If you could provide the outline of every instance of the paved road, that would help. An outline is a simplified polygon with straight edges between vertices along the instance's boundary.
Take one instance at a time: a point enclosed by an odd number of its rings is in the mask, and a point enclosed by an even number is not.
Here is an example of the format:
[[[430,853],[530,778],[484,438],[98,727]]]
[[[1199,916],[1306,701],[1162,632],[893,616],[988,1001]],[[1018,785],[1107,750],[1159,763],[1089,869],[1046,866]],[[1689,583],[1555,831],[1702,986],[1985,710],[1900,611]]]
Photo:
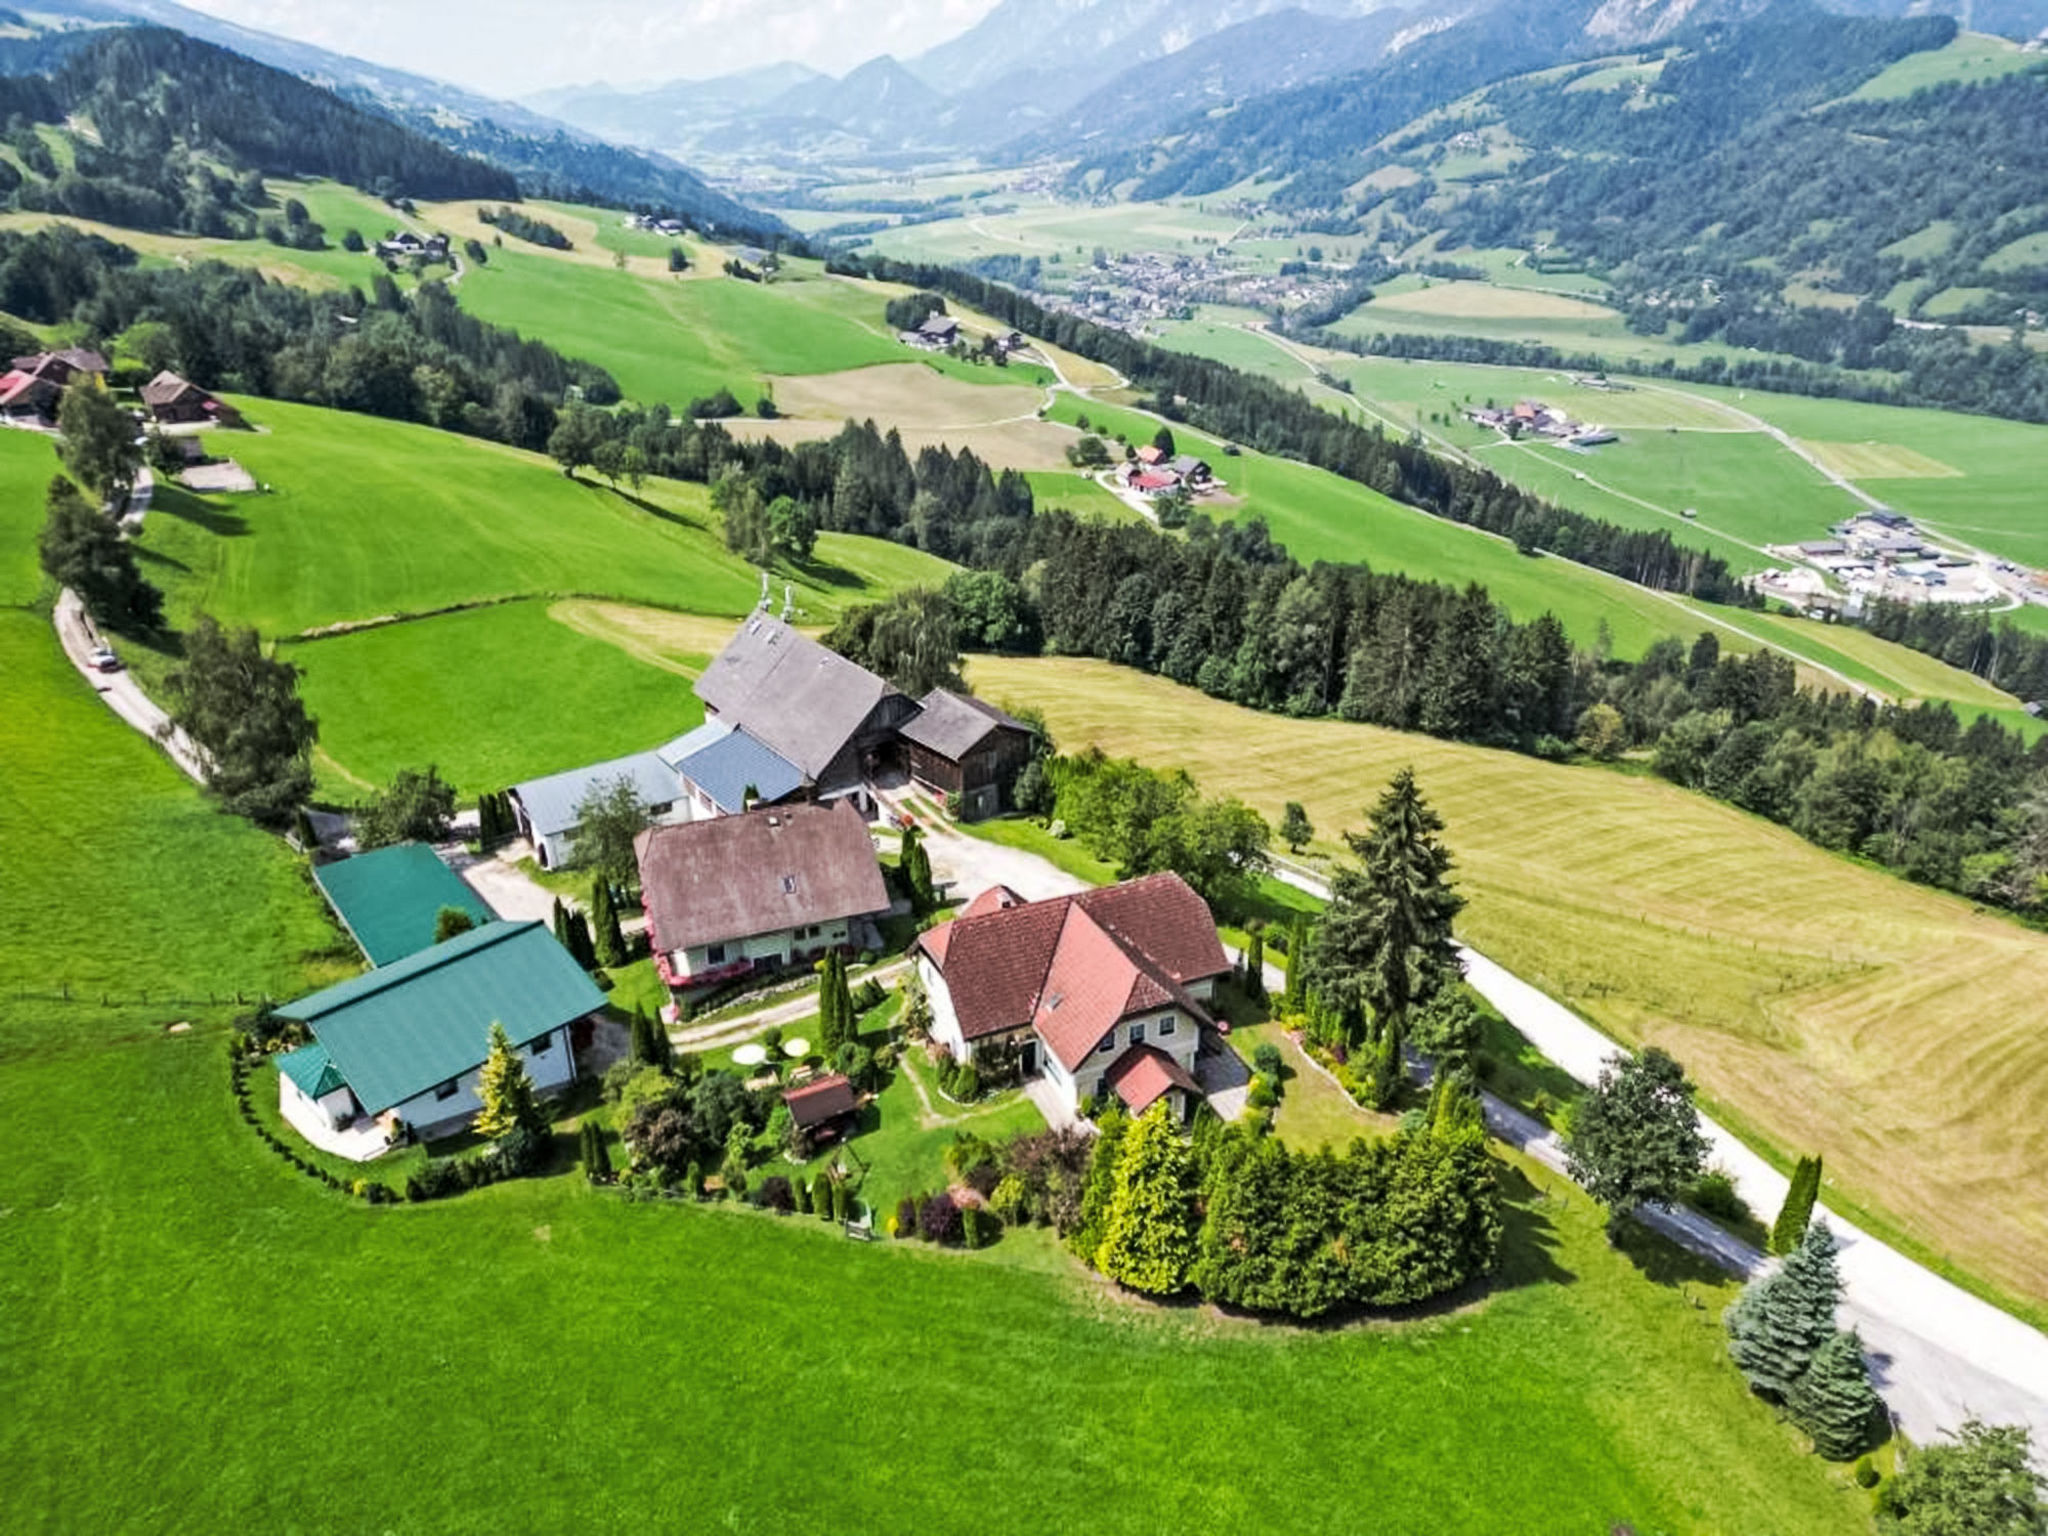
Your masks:
[[[2048,1336],[1935,1274],[1822,1205],[1821,1209],[1841,1244],[1840,1264],[1847,1291],[1842,1320],[1861,1331],[1882,1395],[1907,1433],[1923,1443],[1974,1415],[1996,1422],[2027,1423],[2048,1460]],[[1469,983],[1547,1057],[1582,1082],[1590,1082],[1623,1048],[1567,1007],[1470,948],[1461,948]],[[1703,1117],[1712,1163],[1725,1169],[1752,1210],[1773,1215],[1784,1202],[1788,1180],[1725,1128]],[[1662,1212],[1653,1223],[1740,1276],[1753,1274],[1767,1259],[1690,1212]],[[1489,1124],[1499,1115],[1502,1135],[1553,1167],[1563,1169],[1562,1150],[1542,1127],[1502,1105],[1488,1105]],[[1301,870],[1283,866],[1278,877],[1315,895],[1327,895],[1322,881]]]

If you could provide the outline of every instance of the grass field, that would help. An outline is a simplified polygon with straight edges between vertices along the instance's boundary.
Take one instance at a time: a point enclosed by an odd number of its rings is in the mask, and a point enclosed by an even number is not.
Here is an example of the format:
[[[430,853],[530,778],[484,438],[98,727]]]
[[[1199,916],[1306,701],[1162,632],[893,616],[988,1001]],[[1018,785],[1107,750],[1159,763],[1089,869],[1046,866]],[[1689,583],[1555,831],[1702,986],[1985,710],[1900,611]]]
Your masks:
[[[1850,100],[1883,100],[1899,98],[1936,85],[1981,83],[2042,64],[2040,54],[2024,52],[2017,44],[2000,37],[1964,32],[1943,48],[1911,54],[1887,67],[1852,94]]]
[[[267,401],[243,404],[269,432],[236,436],[231,449],[272,494],[208,500],[173,491],[160,497],[141,544],[146,569],[166,587],[180,616],[198,608],[279,635],[501,596],[586,593],[711,614],[740,615],[758,598],[758,575],[723,546],[703,487],[651,479],[637,496],[566,476],[539,455],[412,425]],[[824,616],[873,596],[870,576],[943,580],[946,565],[895,547],[837,539],[821,541],[815,563],[787,572],[806,610]],[[848,558],[874,562],[868,572],[840,563]]]
[[[45,581],[38,562],[36,539],[44,519],[47,483],[60,469],[51,438],[23,431],[0,431],[0,606],[24,604],[36,598]]]
[[[343,801],[388,782],[397,768],[436,765],[467,799],[528,777],[650,747],[698,724],[703,713],[685,678],[638,661],[622,648],[556,619],[545,601],[531,599],[287,646],[284,653],[302,670],[302,695],[320,723],[320,790]]]
[[[446,1532],[702,1522],[762,1533],[831,1521],[977,1533],[1047,1528],[1048,1510],[1085,1511],[1090,1530],[1148,1532],[1175,1527],[1348,1533],[1369,1503],[1377,1531],[1492,1534],[1506,1523],[1597,1530],[1623,1519],[1669,1533],[1867,1531],[1867,1501],[1748,1396],[1726,1361],[1716,1315],[1732,1288],[1659,1249],[1631,1259],[1606,1247],[1597,1210],[1559,1180],[1510,1164],[1507,1263],[1494,1292],[1470,1305],[1405,1323],[1300,1332],[1127,1303],[1088,1280],[1036,1233],[1014,1234],[980,1257],[841,1241],[819,1222],[626,1203],[589,1189],[575,1170],[429,1206],[374,1210],[324,1192],[263,1149],[233,1115],[220,1048],[229,1008],[24,1001],[22,987],[247,989],[294,995],[356,964],[295,860],[262,834],[214,812],[142,739],[98,705],[62,659],[42,615],[0,613],[0,670],[11,686],[0,741],[10,791],[0,804],[0,1110],[17,1143],[0,1182],[7,1262],[0,1266],[0,1453],[9,1467],[10,1530],[164,1532],[226,1522],[276,1530]],[[1173,1441],[1175,1471],[1128,1461],[1132,1433]],[[97,941],[116,932],[147,933],[146,965],[131,946]],[[279,1435],[317,1410],[334,1432]],[[82,1477],[79,1467],[119,1463],[121,1477]],[[1346,1456],[1330,1458],[1330,1425],[1343,1424]]]
[[[1264,516],[1275,538],[1305,563],[1323,559],[1367,562],[1375,567],[1458,584],[1477,580],[1516,616],[1526,619],[1551,610],[1580,643],[1590,644],[1604,619],[1620,654],[1634,655],[1665,634],[1691,639],[1699,623],[1655,595],[1586,568],[1551,559],[1519,556],[1509,543],[1403,506],[1368,488],[1302,464],[1251,454],[1221,457],[1221,444],[1189,429],[1176,428],[1176,443],[1208,457],[1241,506],[1210,503],[1201,508],[1216,517]],[[1149,441],[1158,423],[1137,413],[1062,394],[1052,414],[1065,422],[1085,414],[1098,431],[1122,431],[1138,442]]]
[[[1209,793],[1235,792],[1273,818],[1286,798],[1302,800],[1328,847],[1400,766],[1412,765],[1445,818],[1469,905],[1461,929],[1481,950],[1629,1042],[1658,1041],[1684,1061],[1724,1113],[1783,1152],[1825,1151],[1834,1197],[1875,1211],[1883,1224],[1918,1238],[1921,1251],[2022,1298],[2037,1317],[2048,1314],[2048,1205],[2031,1195],[2048,1181],[2048,1130],[2033,1109],[2048,1091],[2048,1041],[2038,1029],[2040,997],[2048,994],[2048,937],[1818,850],[1787,831],[1658,781],[1539,764],[1526,758],[1332,722],[1289,721],[1250,713],[1142,675],[1093,662],[976,660],[972,679],[991,698],[1029,698],[1043,707],[1064,750],[1097,743],[1109,752],[1188,767]]]

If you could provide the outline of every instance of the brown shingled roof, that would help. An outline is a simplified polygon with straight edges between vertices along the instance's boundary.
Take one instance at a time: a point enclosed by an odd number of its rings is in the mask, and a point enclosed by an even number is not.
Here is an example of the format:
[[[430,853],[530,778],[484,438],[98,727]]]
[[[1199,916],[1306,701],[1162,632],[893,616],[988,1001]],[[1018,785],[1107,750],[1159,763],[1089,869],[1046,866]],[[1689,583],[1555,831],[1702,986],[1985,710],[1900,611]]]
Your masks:
[[[773,806],[734,816],[655,827],[641,833],[634,841],[655,948],[665,952],[886,911],[891,906],[866,823],[847,801],[826,805]]]
[[[834,1073],[797,1088],[785,1090],[781,1096],[798,1128],[808,1130],[858,1110],[858,1096],[849,1079],[843,1074]]]
[[[146,406],[156,407],[173,404],[186,397],[188,393],[204,396],[206,391],[168,369],[160,372],[139,389],[139,397]]]
[[[982,908],[985,892],[961,916],[920,936],[918,946],[934,961],[947,981],[962,1034],[968,1041],[1031,1025],[1069,1068],[1079,1063],[1122,1018],[1175,1003],[1200,1021],[1208,1016],[1186,990],[1187,984],[1224,974],[1230,969],[1207,906],[1177,874],[1165,873],[1071,896]]]

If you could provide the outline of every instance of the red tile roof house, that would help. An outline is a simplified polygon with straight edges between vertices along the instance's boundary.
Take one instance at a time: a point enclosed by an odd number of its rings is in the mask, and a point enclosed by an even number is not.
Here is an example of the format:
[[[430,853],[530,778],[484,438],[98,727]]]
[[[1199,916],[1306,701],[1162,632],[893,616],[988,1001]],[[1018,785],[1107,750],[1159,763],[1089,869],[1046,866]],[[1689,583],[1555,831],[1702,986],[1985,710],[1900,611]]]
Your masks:
[[[828,805],[780,805],[707,820],[657,826],[641,833],[635,842],[656,970],[672,993],[707,987],[759,970],[775,970],[839,949],[860,947],[863,924],[887,912],[891,904],[866,823],[854,806],[841,800]]]
[[[963,1060],[1000,1042],[1018,1047],[1024,1077],[1042,1074],[1062,1099],[1078,1108],[1092,1098],[1114,1092],[1135,1116],[1166,1097],[1184,1117],[1200,1093],[1193,1068],[1216,982],[1231,969],[1207,905],[1177,874],[1163,873],[1070,896],[1029,903],[1000,885],[979,895],[956,918],[921,934],[916,945],[919,973],[933,1012],[933,1038]]]

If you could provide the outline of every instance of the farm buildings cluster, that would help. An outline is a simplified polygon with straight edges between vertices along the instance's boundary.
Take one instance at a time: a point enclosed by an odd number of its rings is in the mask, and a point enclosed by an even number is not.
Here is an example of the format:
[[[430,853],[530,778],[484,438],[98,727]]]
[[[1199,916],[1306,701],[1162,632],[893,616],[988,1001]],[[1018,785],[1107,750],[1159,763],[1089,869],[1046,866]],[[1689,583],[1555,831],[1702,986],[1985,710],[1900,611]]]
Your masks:
[[[1565,411],[1536,401],[1524,400],[1505,408],[1488,406],[1467,411],[1468,419],[1476,425],[1492,429],[1511,439],[1534,436],[1561,442],[1572,447],[1584,448],[1618,441],[1617,434],[1603,426],[1576,421]]]
[[[983,811],[999,807],[1033,746],[1027,729],[989,704],[942,690],[917,701],[764,613],[750,617],[697,684],[708,720],[665,750],[519,786],[509,793],[519,827],[566,857],[577,830],[548,821],[572,778],[587,791],[626,778],[650,821],[634,841],[648,952],[661,981],[678,1000],[795,973],[826,955],[880,952],[882,923],[909,910],[886,878],[871,817],[890,790],[910,780]],[[561,936],[544,922],[505,920],[430,847],[410,842],[318,866],[314,879],[372,969],[274,1011],[297,1045],[279,1058],[281,1112],[312,1143],[363,1160],[409,1133],[433,1138],[463,1130],[483,1105],[479,1088],[497,1028],[543,1096],[567,1089],[586,1056],[604,1056],[605,999]],[[1163,1099],[1185,1116],[1202,1095],[1200,1055],[1222,1049],[1210,1002],[1229,965],[1207,905],[1178,875],[1164,874],[1034,903],[999,885],[978,894],[950,920],[903,938],[932,1011],[935,1046],[991,1081],[1024,1081],[1055,1120],[1070,1118],[1092,1099],[1116,1096],[1136,1114]],[[793,1081],[788,1102],[819,1140],[835,1135],[859,1101],[846,1079],[824,1071]]]
[[[1982,604],[2012,594],[2025,597],[2026,576],[2007,564],[1990,562],[1930,543],[1903,513],[1875,507],[1833,526],[1830,538],[1774,548],[1772,553],[1799,563],[1794,570],[1765,572],[1754,579],[1761,590],[1804,610],[1838,610],[1848,617],[1858,616],[1868,602],[1879,598],[1908,603]]]
[[[1192,455],[1181,454],[1170,457],[1158,446],[1147,444],[1137,448],[1134,455],[1115,471],[1118,482],[1124,489],[1151,500],[1179,493],[1194,495],[1222,489],[1224,483],[1216,478],[1208,462]]]

